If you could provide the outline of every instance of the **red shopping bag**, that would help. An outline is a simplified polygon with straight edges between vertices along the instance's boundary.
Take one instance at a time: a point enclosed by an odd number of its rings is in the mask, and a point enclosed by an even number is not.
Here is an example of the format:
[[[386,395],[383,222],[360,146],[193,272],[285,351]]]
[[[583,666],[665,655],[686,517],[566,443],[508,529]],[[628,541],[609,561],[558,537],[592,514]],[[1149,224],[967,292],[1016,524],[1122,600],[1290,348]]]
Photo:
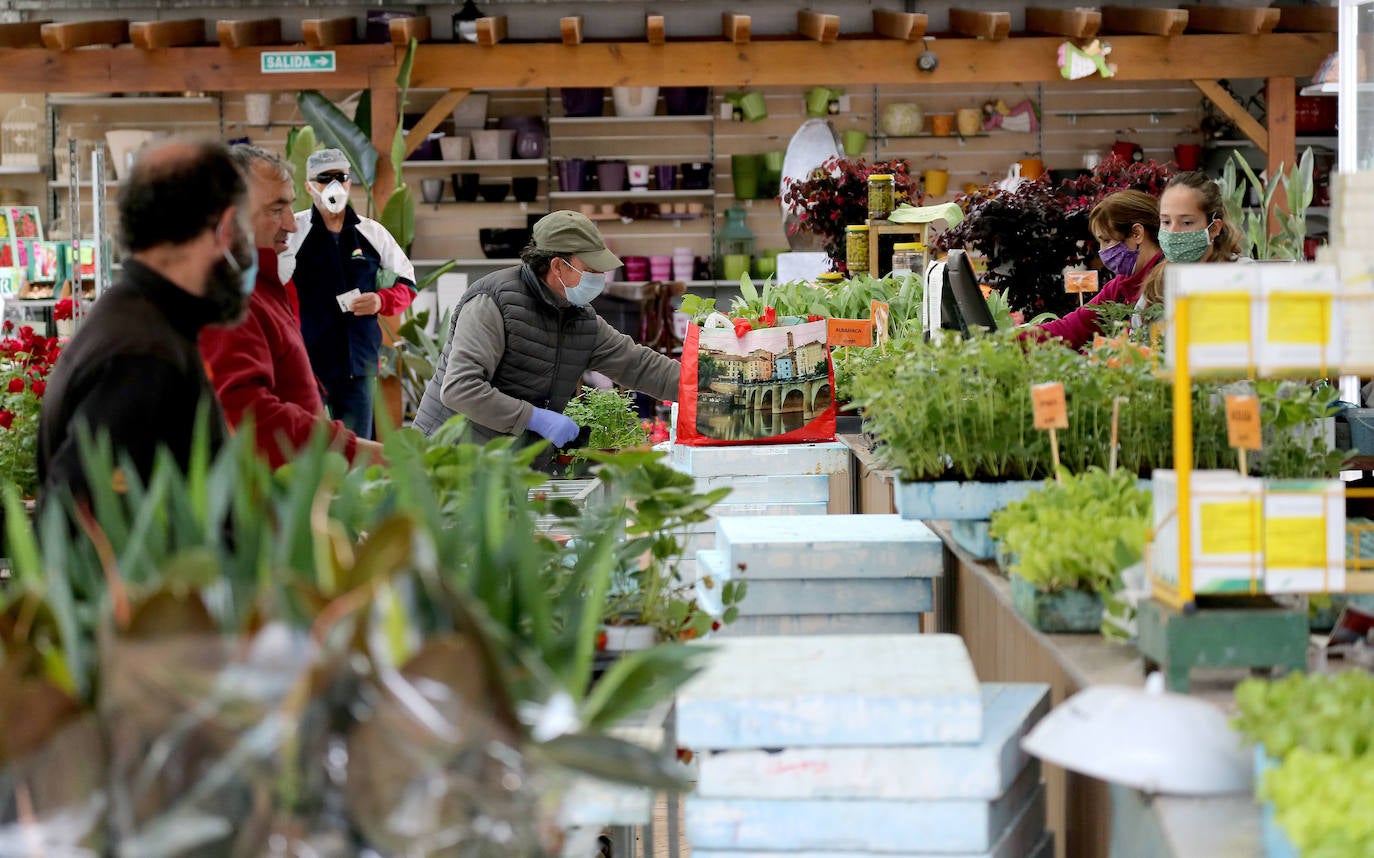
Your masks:
[[[677,443],[693,446],[719,446],[765,443],[833,442],[836,429],[835,384],[825,321],[754,330],[739,336],[726,318],[718,314],[707,320],[707,327],[690,326],[683,350],[676,437]]]

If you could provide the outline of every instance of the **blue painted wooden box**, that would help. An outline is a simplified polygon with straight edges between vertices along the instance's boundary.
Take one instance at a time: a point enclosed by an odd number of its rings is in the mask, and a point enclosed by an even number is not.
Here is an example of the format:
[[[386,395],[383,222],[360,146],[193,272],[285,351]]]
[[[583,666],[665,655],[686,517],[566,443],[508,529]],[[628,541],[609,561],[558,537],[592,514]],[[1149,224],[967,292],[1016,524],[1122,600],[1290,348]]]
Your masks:
[[[1100,632],[1104,607],[1101,597],[1097,594],[1075,589],[1050,592],[1043,592],[1016,573],[1009,573],[1012,587],[1013,605],[1018,614],[1035,628],[1045,633],[1095,633]]]

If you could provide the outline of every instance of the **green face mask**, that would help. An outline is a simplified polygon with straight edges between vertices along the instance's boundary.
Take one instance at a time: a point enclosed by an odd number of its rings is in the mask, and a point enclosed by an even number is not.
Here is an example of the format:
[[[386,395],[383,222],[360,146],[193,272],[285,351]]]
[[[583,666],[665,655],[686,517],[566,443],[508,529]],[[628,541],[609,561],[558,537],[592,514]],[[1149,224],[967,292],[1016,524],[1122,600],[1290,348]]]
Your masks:
[[[1197,230],[1175,232],[1159,231],[1159,246],[1168,262],[1175,263],[1195,263],[1201,260],[1210,246],[1212,241],[1208,231],[1210,225]]]

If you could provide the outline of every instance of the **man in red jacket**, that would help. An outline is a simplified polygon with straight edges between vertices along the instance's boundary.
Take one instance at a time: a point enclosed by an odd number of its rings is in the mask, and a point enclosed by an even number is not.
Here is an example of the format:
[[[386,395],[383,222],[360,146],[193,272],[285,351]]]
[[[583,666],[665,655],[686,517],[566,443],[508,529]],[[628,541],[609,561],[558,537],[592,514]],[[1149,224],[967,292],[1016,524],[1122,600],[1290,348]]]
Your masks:
[[[287,247],[287,235],[297,229],[291,205],[296,193],[288,165],[278,156],[254,146],[236,146],[230,150],[249,185],[249,205],[258,257],[258,272],[246,319],[234,328],[207,329],[199,343],[209,376],[231,427],[237,428],[251,414],[254,421],[258,451],[275,469],[289,460],[293,452],[305,444],[320,424],[325,422],[334,444],[352,461],[380,458],[380,444],[358,438],[339,421],[328,421],[299,328],[298,307],[294,286],[279,279],[276,255]]]

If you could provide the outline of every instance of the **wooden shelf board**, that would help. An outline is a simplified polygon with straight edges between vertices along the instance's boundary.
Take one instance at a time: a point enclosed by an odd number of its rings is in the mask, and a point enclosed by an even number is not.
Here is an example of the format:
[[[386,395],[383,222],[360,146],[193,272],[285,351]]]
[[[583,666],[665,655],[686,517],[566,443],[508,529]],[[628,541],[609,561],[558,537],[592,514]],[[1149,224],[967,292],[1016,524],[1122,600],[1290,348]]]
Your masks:
[[[710,189],[698,190],[642,191],[554,191],[547,194],[550,199],[584,198],[591,199],[617,199],[654,201],[659,199],[711,197],[714,193]]]
[[[461,167],[517,167],[521,166],[540,167],[548,167],[549,159],[514,159],[484,160],[468,159],[459,161],[433,160],[408,160],[403,163],[403,169],[418,168],[447,168],[451,169]]]
[[[0,166],[0,175],[41,175],[44,171],[42,166]]]
[[[214,96],[132,96],[128,97],[114,96],[76,96],[52,95],[47,99],[52,106],[166,106],[215,105],[219,100]]]
[[[658,115],[643,117],[624,117],[612,115],[585,117],[550,117],[548,121],[552,124],[587,124],[609,122],[630,123],[694,122],[711,121],[716,118],[710,114],[676,116],[670,115]]]

